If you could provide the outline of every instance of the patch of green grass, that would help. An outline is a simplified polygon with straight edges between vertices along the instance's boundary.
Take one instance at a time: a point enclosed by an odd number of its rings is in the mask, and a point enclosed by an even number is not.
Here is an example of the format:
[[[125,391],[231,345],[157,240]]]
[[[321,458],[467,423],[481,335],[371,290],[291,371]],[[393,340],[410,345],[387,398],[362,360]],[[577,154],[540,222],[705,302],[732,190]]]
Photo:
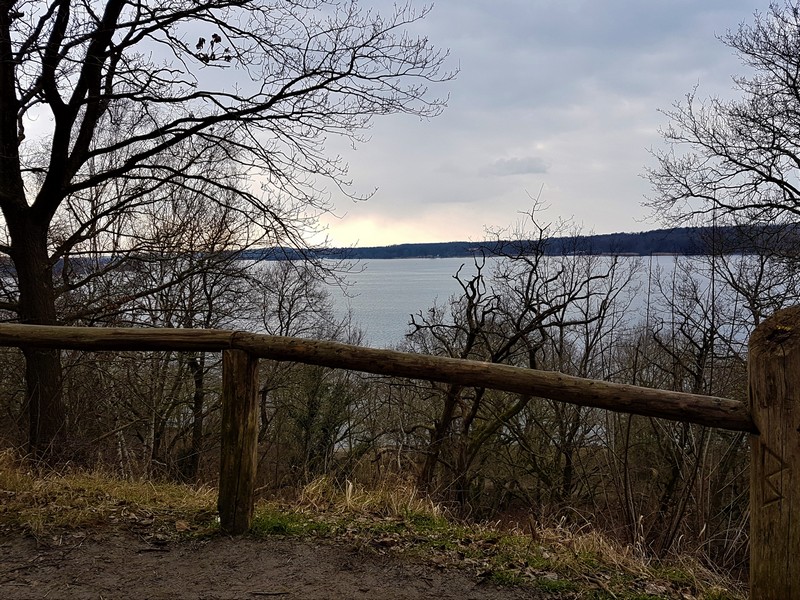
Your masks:
[[[489,577],[492,582],[498,585],[507,586],[517,586],[525,584],[528,581],[518,573],[513,571],[499,570],[497,571],[493,571]]]
[[[681,587],[694,589],[697,583],[695,575],[689,571],[678,566],[668,565],[663,566],[656,566],[653,570],[657,576],[671,582],[677,586]]]
[[[406,522],[410,524],[417,533],[439,533],[452,530],[453,526],[446,518],[440,515],[434,515],[416,512],[417,513],[411,513],[405,516]]]
[[[582,597],[586,600],[629,600],[626,596],[622,596],[618,594],[611,595],[613,594],[604,590],[592,590],[585,593]]]
[[[580,589],[579,585],[575,581],[563,579],[547,579],[543,578],[535,580],[534,585],[542,591],[549,593],[559,593],[574,592]]]
[[[256,535],[282,535],[299,536],[312,534],[323,535],[330,533],[332,529],[331,524],[314,520],[303,514],[277,510],[267,507],[263,507],[256,511],[251,527],[250,532]]]
[[[741,597],[726,589],[713,587],[703,592],[700,597],[701,600],[737,600]]]
[[[583,551],[576,553],[575,558],[579,564],[588,569],[594,570],[602,567],[602,561],[600,556],[593,552],[587,551]]]
[[[617,590],[612,596],[612,593],[605,590],[594,590],[585,595],[580,596],[589,600],[664,600],[664,597],[635,591],[631,592]]]
[[[402,534],[410,533],[413,529],[409,527],[407,523],[401,520],[391,519],[381,519],[373,522],[363,523],[355,523],[362,531],[372,533],[373,535]]]

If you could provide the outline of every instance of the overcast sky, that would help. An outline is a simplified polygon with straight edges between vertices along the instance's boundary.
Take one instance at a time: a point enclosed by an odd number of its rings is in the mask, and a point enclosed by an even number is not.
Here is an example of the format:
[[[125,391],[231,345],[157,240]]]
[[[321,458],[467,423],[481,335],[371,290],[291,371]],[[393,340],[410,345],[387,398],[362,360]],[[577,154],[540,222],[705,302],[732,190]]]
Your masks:
[[[538,196],[551,208],[541,217],[548,222],[571,217],[588,232],[603,233],[652,229],[661,226],[641,204],[650,187],[642,175],[646,166],[654,164],[647,150],[661,145],[659,130],[667,122],[658,109],[667,108],[697,85],[699,96],[735,97],[731,75],[744,72],[736,57],[717,38],[769,6],[765,0],[439,0],[418,30],[438,46],[450,49],[452,66],[460,70],[457,78],[433,90],[450,98],[444,114],[426,122],[406,115],[376,118],[368,143],[353,151],[334,144],[349,164],[355,192],[377,191],[369,201],[356,203],[340,197],[333,198],[338,218],[325,218],[332,244],[366,246],[413,242],[483,239],[485,230],[512,227]],[[392,10],[388,0],[364,0],[364,6]]]

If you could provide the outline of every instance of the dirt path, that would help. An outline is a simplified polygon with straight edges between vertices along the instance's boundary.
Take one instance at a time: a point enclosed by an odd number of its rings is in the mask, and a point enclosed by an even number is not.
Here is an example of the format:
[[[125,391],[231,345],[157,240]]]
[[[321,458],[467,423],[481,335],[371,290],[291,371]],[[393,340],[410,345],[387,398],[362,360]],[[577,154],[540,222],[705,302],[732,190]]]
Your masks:
[[[43,598],[66,599],[257,599],[261,598],[366,599],[394,600],[418,598],[498,600],[541,597],[530,590],[499,587],[457,569],[442,569],[337,543],[275,537],[264,539],[233,539],[218,537],[202,541],[149,541],[134,533],[116,530],[107,532],[74,533],[44,540],[13,534],[0,538],[0,597],[6,600]]]

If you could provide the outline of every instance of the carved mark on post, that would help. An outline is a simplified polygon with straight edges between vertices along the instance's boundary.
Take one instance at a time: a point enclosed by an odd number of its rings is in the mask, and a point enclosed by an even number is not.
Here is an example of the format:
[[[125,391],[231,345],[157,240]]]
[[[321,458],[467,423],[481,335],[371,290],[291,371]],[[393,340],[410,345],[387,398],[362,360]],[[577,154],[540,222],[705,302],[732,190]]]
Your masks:
[[[781,457],[765,445],[762,440],[761,444],[761,462],[762,471],[766,484],[763,489],[762,506],[766,507],[780,503],[783,499],[783,474],[788,468],[788,466]]]

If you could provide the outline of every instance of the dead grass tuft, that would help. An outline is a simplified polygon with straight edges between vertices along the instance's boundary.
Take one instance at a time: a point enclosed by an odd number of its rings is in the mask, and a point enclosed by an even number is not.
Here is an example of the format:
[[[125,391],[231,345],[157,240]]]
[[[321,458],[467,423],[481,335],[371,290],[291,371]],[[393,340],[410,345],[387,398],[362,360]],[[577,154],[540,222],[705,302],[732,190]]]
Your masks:
[[[126,480],[98,471],[89,472],[64,468],[59,471],[35,470],[16,460],[12,452],[0,452],[0,527],[40,534],[52,529],[99,526],[123,522],[148,525],[181,521],[196,523],[212,520],[216,512],[216,490],[208,487],[198,487],[141,480]]]
[[[303,487],[298,497],[296,506],[314,511],[346,514],[361,513],[378,515],[384,517],[397,517],[415,514],[424,514],[437,517],[444,516],[445,512],[441,506],[420,495],[415,487],[409,481],[395,478],[385,480],[375,487],[370,489],[347,480],[341,484],[328,477],[323,476]]]

